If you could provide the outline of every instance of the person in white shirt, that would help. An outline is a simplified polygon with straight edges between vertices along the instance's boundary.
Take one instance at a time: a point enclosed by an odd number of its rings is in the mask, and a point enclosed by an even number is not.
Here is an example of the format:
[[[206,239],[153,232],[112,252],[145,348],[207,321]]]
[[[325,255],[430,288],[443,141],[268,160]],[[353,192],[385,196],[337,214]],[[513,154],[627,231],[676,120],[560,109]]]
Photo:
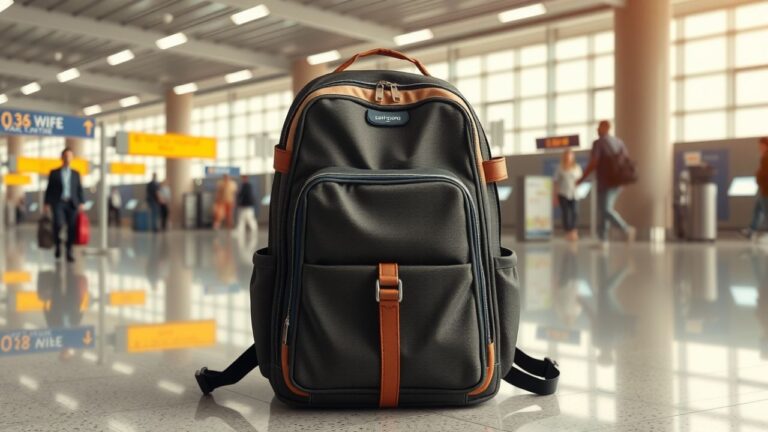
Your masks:
[[[577,199],[576,195],[577,181],[582,177],[582,168],[576,161],[573,151],[569,149],[562,153],[561,161],[554,176],[554,182],[556,186],[557,198],[561,211],[562,223],[568,240],[574,241],[578,240],[578,231],[576,227],[577,219]]]

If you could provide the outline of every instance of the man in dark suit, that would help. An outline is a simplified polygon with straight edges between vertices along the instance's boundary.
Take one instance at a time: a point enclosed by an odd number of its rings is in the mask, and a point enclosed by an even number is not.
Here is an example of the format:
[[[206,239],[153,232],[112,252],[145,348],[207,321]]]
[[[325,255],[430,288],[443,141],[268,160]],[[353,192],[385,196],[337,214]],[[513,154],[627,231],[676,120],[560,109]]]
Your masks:
[[[55,255],[57,259],[61,255],[59,234],[63,224],[67,226],[66,258],[68,262],[74,262],[74,257],[72,249],[76,234],[76,215],[83,210],[84,195],[80,177],[78,172],[71,168],[71,162],[74,156],[71,149],[66,148],[61,152],[62,167],[51,171],[48,178],[48,183],[44,198],[46,212],[52,212],[55,237]]]

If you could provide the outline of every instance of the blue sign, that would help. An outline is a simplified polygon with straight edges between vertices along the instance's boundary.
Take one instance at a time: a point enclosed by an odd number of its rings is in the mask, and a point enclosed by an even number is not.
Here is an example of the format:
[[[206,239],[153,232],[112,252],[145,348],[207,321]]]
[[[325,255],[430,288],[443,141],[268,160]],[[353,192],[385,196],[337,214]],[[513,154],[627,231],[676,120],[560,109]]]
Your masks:
[[[96,124],[92,118],[65,115],[61,114],[18,110],[12,109],[0,109],[0,134],[71,137],[82,138],[93,138]]]
[[[219,176],[228,175],[231,177],[240,176],[240,167],[232,166],[205,166],[205,176]]]
[[[13,330],[0,332],[0,356],[52,352],[56,352],[66,348],[94,348],[94,326],[83,326],[72,328],[57,328],[37,330]]]

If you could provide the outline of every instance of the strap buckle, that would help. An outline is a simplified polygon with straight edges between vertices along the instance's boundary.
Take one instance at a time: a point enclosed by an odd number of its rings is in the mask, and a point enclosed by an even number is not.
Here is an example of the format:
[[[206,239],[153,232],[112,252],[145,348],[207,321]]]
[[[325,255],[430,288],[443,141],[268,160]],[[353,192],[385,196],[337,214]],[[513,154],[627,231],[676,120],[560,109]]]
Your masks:
[[[559,365],[556,360],[554,360],[548,357],[545,357],[544,360],[546,367],[543,377],[548,378],[559,372]]]
[[[403,296],[403,291],[402,280],[398,278],[397,288],[398,292],[398,302],[402,302]],[[381,289],[379,280],[377,278],[375,286],[375,296],[376,302],[380,302],[380,291]]]

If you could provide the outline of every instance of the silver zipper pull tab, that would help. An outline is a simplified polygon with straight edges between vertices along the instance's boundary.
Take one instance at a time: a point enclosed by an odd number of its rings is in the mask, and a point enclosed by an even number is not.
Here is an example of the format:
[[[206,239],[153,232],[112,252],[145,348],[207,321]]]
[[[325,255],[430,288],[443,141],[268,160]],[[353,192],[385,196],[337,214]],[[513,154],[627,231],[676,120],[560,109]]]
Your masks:
[[[375,99],[376,102],[382,102],[384,99],[385,82],[383,81],[379,81],[376,86]]]
[[[289,317],[286,317],[283,324],[282,331],[282,338],[283,344],[287,345],[288,332],[289,324]]]
[[[395,83],[389,83],[390,85],[390,91],[394,102],[400,102],[401,100],[401,94]]]

